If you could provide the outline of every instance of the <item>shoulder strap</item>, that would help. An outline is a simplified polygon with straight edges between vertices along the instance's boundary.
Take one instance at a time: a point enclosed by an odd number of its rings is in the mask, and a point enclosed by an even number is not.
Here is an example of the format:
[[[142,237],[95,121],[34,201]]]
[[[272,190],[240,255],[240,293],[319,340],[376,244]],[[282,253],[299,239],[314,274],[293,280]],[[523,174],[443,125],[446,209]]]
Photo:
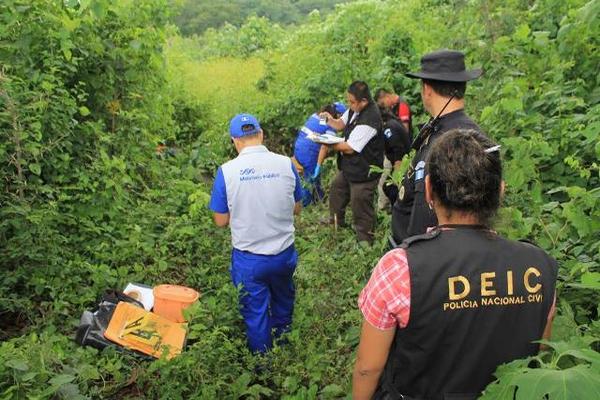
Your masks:
[[[356,125],[357,123],[356,119],[353,119],[355,113],[351,110],[349,110],[348,113],[348,118],[346,126],[344,128],[344,136],[347,140],[349,136],[349,135]],[[338,155],[340,154],[339,152]]]
[[[355,114],[353,110],[351,109],[349,109],[348,112],[348,125],[351,122],[354,115]]]
[[[405,239],[404,240],[399,246],[396,247],[400,248],[405,249],[409,247],[414,243],[421,241],[430,240],[435,238],[440,235],[441,230],[437,229],[435,229],[430,231],[423,234],[417,235],[412,236]]]
[[[528,239],[519,239],[518,241],[520,242],[529,244],[535,247],[539,247],[536,243]]]

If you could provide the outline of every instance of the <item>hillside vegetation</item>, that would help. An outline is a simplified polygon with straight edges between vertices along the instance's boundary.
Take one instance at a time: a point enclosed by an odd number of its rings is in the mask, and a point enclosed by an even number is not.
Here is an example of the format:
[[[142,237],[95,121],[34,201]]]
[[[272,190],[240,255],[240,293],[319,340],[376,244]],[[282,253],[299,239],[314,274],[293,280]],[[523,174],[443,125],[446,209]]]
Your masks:
[[[600,164],[600,0],[432,0],[362,1],[339,5],[327,17],[312,12],[303,23],[290,28],[256,15],[193,37],[182,37],[171,23],[174,10],[168,0],[66,0],[62,2],[5,0],[0,5],[0,302],[0,399],[166,398],[264,398],[279,399],[348,398],[361,317],[355,302],[386,245],[390,217],[380,215],[374,247],[360,247],[349,230],[335,231],[317,223],[328,212],[325,204],[306,210],[297,222],[297,303],[288,345],[275,348],[267,358],[252,357],[246,347],[236,293],[229,278],[229,231],[214,228],[207,204],[216,166],[234,155],[226,127],[231,115],[244,111],[259,116],[270,148],[290,154],[295,132],[309,114],[326,102],[343,99],[345,88],[355,79],[364,79],[373,87],[391,85],[410,102],[419,121],[428,119],[421,108],[419,83],[402,74],[418,67],[420,55],[442,47],[464,50],[469,68],[482,67],[486,74],[467,88],[467,110],[502,147],[508,193],[496,228],[508,237],[531,239],[559,261],[558,308],[550,350],[531,360],[518,360],[497,370],[498,381],[487,387],[483,399],[504,399],[526,399],[596,399],[600,397],[600,319]],[[123,288],[127,282],[174,283],[194,287],[203,294],[191,311],[187,351],[173,360],[143,361],[129,354],[78,347],[72,340],[82,311],[94,308],[105,288]],[[158,140],[166,140],[175,150],[175,157],[160,158],[154,153]],[[325,164],[326,184],[336,167],[330,159]]]
[[[203,34],[208,30],[228,26],[232,27],[242,25],[248,17],[254,16],[265,17],[274,22],[287,25],[301,22],[307,15],[316,10],[323,13],[331,11],[336,4],[349,1],[339,0],[217,0],[171,0],[172,10],[172,20],[179,28],[183,35]]]

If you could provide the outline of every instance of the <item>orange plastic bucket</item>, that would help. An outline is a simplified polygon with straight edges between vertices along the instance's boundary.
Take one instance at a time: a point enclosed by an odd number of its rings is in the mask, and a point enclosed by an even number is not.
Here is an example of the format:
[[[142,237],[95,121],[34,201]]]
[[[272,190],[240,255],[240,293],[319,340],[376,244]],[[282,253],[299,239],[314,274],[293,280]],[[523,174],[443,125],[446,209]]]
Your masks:
[[[154,305],[153,312],[174,322],[185,322],[182,311],[196,301],[199,297],[199,293],[191,288],[175,285],[160,285],[153,288],[154,300]]]

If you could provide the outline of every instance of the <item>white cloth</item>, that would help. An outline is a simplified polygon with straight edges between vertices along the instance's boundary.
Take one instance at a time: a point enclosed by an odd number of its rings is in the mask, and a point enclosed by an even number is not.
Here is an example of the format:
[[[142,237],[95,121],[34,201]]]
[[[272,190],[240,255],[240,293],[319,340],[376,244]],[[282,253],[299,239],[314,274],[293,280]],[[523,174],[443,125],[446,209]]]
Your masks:
[[[365,125],[357,125],[352,131],[349,136],[347,142],[348,144],[355,152],[360,153],[370,140],[377,134],[377,130],[371,126]],[[356,119],[359,115],[359,113],[353,113],[352,119],[349,122],[349,109],[342,115],[341,120],[347,125]]]
[[[365,125],[357,125],[351,132],[348,138],[347,143],[355,152],[360,153],[370,140],[377,134],[377,130],[371,126]]]

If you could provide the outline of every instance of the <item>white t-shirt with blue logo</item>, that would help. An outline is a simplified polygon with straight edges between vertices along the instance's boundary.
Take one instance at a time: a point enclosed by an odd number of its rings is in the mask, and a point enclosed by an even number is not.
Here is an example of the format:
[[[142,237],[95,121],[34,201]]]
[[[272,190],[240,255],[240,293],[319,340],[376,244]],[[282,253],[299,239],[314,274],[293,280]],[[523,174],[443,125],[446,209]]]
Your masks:
[[[236,158],[224,164],[218,169],[211,196],[210,207],[212,211],[219,213],[229,213],[233,248],[246,251],[256,254],[271,255],[279,254],[294,243],[294,218],[293,213],[295,204],[302,196],[300,178],[289,157],[270,152],[264,145],[245,147]]]

